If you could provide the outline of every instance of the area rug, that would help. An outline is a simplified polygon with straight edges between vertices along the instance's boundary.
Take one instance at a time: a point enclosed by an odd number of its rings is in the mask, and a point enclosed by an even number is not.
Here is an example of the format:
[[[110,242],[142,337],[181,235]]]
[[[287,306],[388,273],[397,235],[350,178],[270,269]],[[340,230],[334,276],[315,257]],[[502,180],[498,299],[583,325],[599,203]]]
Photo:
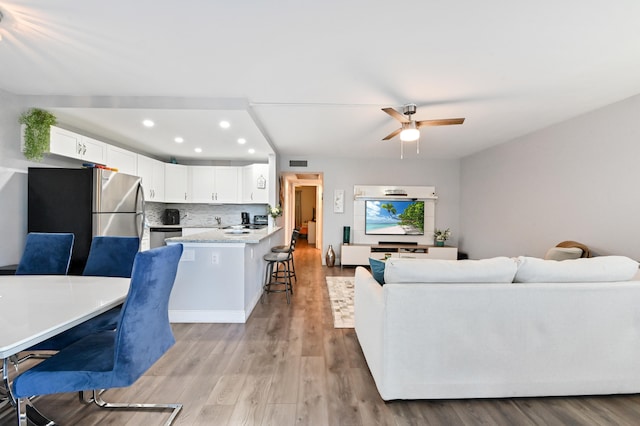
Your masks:
[[[354,277],[348,277],[332,276],[326,278],[327,285],[332,311],[334,322],[334,328],[354,328],[354,308],[353,304],[354,292]]]

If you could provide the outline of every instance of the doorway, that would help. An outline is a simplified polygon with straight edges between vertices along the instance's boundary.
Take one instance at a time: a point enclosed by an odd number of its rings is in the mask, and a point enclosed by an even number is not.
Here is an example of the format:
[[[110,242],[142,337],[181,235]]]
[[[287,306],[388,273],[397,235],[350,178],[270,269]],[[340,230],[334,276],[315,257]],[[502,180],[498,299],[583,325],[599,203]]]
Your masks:
[[[284,200],[285,229],[286,235],[291,235],[294,228],[300,228],[302,236],[306,234],[307,241],[310,248],[322,249],[322,198],[323,178],[322,173],[298,173],[284,172],[282,177]]]

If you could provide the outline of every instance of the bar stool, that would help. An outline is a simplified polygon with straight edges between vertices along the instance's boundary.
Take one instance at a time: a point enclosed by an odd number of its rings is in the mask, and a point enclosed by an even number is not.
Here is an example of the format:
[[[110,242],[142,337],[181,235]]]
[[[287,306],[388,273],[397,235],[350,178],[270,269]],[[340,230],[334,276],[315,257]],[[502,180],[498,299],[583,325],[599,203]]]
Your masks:
[[[297,230],[294,230],[290,244],[285,252],[271,252],[264,255],[263,258],[267,263],[265,271],[265,280],[263,286],[263,291],[261,297],[261,303],[263,303],[265,293],[276,292],[285,292],[287,300],[287,304],[290,304],[290,295],[293,294],[291,279],[293,275],[290,267],[293,257],[293,251],[295,247],[295,242],[299,233]],[[274,286],[280,286],[283,288],[271,288]]]
[[[296,228],[292,233],[290,244],[289,246],[285,245],[275,246],[271,248],[271,251],[275,253],[285,253],[289,251],[290,247],[292,247],[292,254],[289,263],[289,271],[292,278],[297,282],[297,278],[295,268],[295,264],[293,255],[293,251],[295,251],[295,246],[298,238],[300,234],[300,228]]]

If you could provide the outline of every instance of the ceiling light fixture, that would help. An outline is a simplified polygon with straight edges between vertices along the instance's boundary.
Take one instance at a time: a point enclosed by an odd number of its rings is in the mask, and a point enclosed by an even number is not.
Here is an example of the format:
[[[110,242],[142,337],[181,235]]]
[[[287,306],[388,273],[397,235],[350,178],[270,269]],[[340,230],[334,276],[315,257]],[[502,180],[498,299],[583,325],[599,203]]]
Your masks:
[[[412,120],[408,123],[402,123],[402,130],[400,133],[400,137],[401,141],[408,142],[412,142],[418,140],[420,136],[420,132],[416,125],[416,122]]]
[[[202,151],[202,149],[200,148],[196,148],[193,150],[197,153],[201,153]]]
[[[240,138],[237,140],[238,144],[244,144],[246,143],[246,139],[244,138]]]
[[[146,119],[142,121],[142,124],[146,127],[150,128],[154,126],[155,124],[152,120],[148,119]]]
[[[220,127],[225,129],[230,127],[230,123],[227,121],[222,121],[219,123]]]
[[[174,141],[177,143],[183,143],[184,141],[184,139],[183,138],[178,136],[179,137],[175,137]]]
[[[254,154],[255,153],[255,149],[251,148],[248,150],[249,155],[250,154]]]

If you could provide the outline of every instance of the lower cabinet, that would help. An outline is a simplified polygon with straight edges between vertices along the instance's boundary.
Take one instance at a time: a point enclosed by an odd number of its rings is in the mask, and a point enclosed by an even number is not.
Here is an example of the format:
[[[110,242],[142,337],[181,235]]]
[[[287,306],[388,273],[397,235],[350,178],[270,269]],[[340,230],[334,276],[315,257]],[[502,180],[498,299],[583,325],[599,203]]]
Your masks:
[[[341,265],[369,265],[369,257],[384,259],[385,257],[408,258],[421,258],[451,260],[457,260],[457,247],[443,247],[412,245],[389,245],[343,244],[341,247]]]

